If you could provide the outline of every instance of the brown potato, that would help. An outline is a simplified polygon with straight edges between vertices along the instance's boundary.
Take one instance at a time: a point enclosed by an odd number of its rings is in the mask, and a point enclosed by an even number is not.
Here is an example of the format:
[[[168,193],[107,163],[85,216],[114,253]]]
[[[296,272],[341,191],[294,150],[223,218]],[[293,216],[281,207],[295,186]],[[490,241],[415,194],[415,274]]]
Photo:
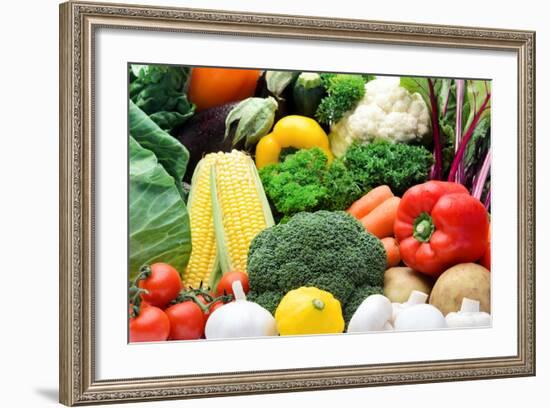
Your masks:
[[[393,302],[400,303],[407,301],[411,292],[415,290],[425,293],[429,295],[433,285],[431,278],[426,275],[419,273],[408,267],[393,267],[386,270],[384,274],[384,295]]]
[[[482,266],[474,263],[465,263],[453,266],[444,272],[437,280],[433,288],[429,299],[429,303],[436,307],[445,315],[451,312],[459,311],[464,297],[480,301],[480,311],[490,313],[490,272]]]

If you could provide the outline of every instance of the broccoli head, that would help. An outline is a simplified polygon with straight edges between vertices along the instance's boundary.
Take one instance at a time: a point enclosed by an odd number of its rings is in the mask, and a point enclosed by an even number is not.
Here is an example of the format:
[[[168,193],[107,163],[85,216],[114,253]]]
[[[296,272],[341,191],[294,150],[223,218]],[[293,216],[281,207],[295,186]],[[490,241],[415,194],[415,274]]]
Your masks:
[[[273,226],[264,230],[253,239],[249,251],[247,268],[253,300],[273,312],[274,299],[280,300],[288,291],[304,286],[312,286],[331,292],[344,306],[357,287],[365,285],[378,286],[383,285],[383,275],[386,265],[386,254],[380,240],[366,231],[362,225],[352,216],[342,211],[333,212],[324,210],[313,213],[299,213],[290,218],[287,223]],[[275,293],[279,294],[280,298],[275,297]]]
[[[383,288],[380,286],[363,285],[356,288],[353,292],[348,299],[347,303],[344,305],[343,310],[344,319],[347,325],[353,315],[362,302],[369,296],[375,294],[383,294]]]

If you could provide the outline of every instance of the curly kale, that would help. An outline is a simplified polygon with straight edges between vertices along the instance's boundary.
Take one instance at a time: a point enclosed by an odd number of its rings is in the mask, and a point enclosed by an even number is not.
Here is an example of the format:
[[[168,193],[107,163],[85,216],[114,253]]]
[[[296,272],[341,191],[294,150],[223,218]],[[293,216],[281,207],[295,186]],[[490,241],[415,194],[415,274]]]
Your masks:
[[[258,303],[273,312],[281,298],[289,291],[304,286],[313,286],[330,292],[345,306],[357,288],[364,285],[379,286],[383,285],[383,275],[386,265],[386,254],[380,240],[366,231],[360,223],[350,215],[341,211],[318,211],[314,213],[300,213],[295,215],[286,223],[273,226],[264,230],[254,238],[249,249],[247,269],[251,288],[250,299]]]
[[[318,147],[308,150],[300,150],[285,157],[284,161],[264,167],[259,172],[263,185],[267,195],[277,211],[286,216],[290,216],[299,212],[306,211],[311,212],[322,209],[329,210],[343,210],[361,196],[362,192],[354,181],[352,175],[340,161],[333,161],[330,165],[325,154]]]
[[[349,322],[351,318],[364,299],[371,295],[376,294],[383,294],[383,290],[382,286],[376,286],[364,285],[356,288],[351,295],[346,303],[343,308],[343,313],[345,322]]]
[[[362,99],[365,94],[365,86],[366,80],[362,75],[348,74],[322,74],[321,78],[328,95],[321,100],[316,112],[316,117],[319,122],[325,124],[330,124],[339,121],[345,113],[355,108],[358,102]]]
[[[425,182],[428,178],[433,161],[433,154],[422,146],[417,146],[400,143],[376,142],[369,144],[354,144],[348,149],[343,158],[344,163],[361,190],[366,191],[380,185],[388,185],[396,195],[401,195],[411,186]]]

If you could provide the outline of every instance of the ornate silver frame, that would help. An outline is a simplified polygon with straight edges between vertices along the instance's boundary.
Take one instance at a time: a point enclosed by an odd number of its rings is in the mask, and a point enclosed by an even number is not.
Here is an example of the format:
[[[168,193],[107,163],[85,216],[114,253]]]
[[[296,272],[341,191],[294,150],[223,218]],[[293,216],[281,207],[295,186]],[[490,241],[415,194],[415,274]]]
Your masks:
[[[307,17],[144,6],[69,2],[60,5],[60,337],[60,402],[67,405],[129,401],[134,401],[341,388],[524,376],[535,375],[535,32],[528,31]],[[336,41],[364,41],[389,44],[453,47],[511,51],[517,53],[518,69],[518,205],[518,349],[516,355],[489,358],[358,366],[327,367],[243,373],[182,376],[166,378],[142,378],[96,381],[94,373],[94,323],[93,310],[94,264],[93,95],[93,59],[94,33],[97,27],[107,27],[209,33],[232,35],[286,38],[321,39]]]

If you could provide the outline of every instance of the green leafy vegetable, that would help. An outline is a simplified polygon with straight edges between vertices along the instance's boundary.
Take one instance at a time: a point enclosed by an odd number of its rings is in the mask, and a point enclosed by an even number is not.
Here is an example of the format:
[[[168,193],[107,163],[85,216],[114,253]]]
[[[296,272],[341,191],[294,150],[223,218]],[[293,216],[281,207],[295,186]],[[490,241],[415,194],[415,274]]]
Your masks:
[[[343,158],[344,163],[351,174],[353,179],[362,191],[367,191],[372,188],[381,185],[388,185],[396,195],[400,195],[413,185],[425,182],[428,178],[433,161],[433,157],[430,151],[423,147],[398,143],[377,142],[369,144],[354,144],[347,151]]]
[[[129,141],[129,271],[130,279],[134,279],[142,265],[160,261],[170,264],[179,271],[183,271],[188,262],[191,250],[191,240],[189,218],[186,207],[173,179],[158,161],[155,155],[149,150],[142,147],[131,135]]]
[[[259,172],[266,193],[278,212],[284,215],[289,216],[302,211],[315,211],[319,209],[332,210],[344,210],[353,202],[360,197],[362,192],[358,187],[344,165],[338,161],[334,161],[329,166],[326,155],[318,147],[308,150],[300,150],[285,157],[284,161],[263,167]]]
[[[322,74],[321,77],[328,95],[322,99],[317,109],[316,117],[320,123],[327,124],[331,124],[339,121],[345,113],[355,108],[358,102],[362,99],[365,94],[365,86],[366,80],[361,75],[347,74]]]
[[[189,158],[189,152],[178,140],[164,131],[147,115],[130,100],[129,103],[129,131],[133,138],[143,147],[153,152],[156,156],[159,162],[164,168],[174,179],[179,191],[181,188],[181,182],[184,176]]]
[[[194,112],[194,105],[189,102],[186,96],[185,91],[190,72],[189,68],[183,67],[156,65],[130,65],[130,99],[165,131],[169,131],[185,122]]]

